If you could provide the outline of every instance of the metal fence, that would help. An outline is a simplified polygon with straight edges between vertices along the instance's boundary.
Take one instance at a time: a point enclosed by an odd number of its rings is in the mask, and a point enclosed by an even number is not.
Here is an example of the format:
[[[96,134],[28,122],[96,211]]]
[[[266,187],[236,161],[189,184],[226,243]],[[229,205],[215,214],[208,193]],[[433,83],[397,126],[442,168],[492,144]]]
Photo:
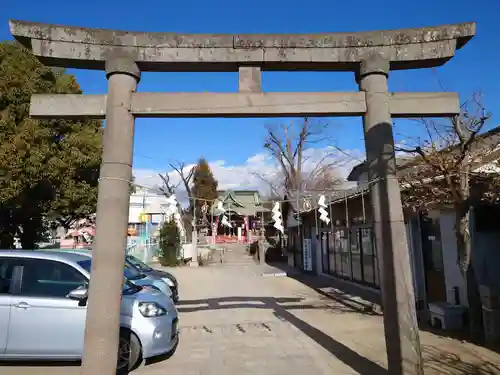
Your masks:
[[[156,237],[141,238],[139,237],[129,237],[127,249],[127,254],[133,255],[141,260],[146,263],[150,263],[153,259],[153,258],[158,256],[159,252],[159,245]]]

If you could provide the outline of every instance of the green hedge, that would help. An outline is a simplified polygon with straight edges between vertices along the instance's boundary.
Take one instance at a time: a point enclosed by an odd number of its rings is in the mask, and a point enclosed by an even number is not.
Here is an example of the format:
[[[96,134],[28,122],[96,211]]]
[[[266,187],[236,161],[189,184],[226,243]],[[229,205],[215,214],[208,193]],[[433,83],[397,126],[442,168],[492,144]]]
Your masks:
[[[170,220],[165,222],[160,230],[159,248],[159,261],[162,266],[175,266],[179,265],[180,245],[180,232],[178,227],[174,220]]]

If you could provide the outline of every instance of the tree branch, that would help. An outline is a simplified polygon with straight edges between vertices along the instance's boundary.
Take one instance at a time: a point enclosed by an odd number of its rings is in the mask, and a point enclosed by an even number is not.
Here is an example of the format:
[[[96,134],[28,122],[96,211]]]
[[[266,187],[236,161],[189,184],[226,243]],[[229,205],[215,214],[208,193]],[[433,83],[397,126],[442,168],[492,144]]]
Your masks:
[[[266,178],[260,174],[256,172],[255,171],[252,175],[258,178],[262,181],[265,182],[272,192],[278,196],[282,196],[282,193],[279,192],[279,188]]]
[[[187,176],[184,172],[185,167],[185,163],[183,162],[177,162],[177,165],[171,164],[169,164],[171,168],[177,172],[180,177],[190,201],[190,206],[194,206],[193,205],[191,201],[192,197],[190,185],[191,180],[193,176],[194,170],[194,166],[188,171]]]
[[[425,151],[419,146],[416,147],[412,149],[407,149],[399,147],[395,147],[395,151],[408,153],[409,154],[416,154],[420,156],[424,162],[425,163],[437,171],[443,173],[445,173],[443,166],[438,163],[432,161]]]
[[[162,180],[163,184],[164,185],[158,189],[167,197],[171,196],[171,195],[175,194],[175,190],[177,189],[180,184],[180,182],[176,185],[172,185],[170,182],[170,177],[168,173],[164,174],[166,175],[158,174],[158,175]]]
[[[321,138],[316,140],[326,126],[322,126],[315,131],[315,129],[306,117],[301,124],[298,133],[294,133],[294,124],[282,125],[275,129],[268,127],[268,132],[266,141],[264,146],[271,154],[280,168],[283,175],[285,189],[288,193],[292,190],[296,190],[302,186],[302,176],[304,164],[307,158],[304,154],[307,149],[308,144],[318,142]],[[279,136],[277,132],[281,132]]]

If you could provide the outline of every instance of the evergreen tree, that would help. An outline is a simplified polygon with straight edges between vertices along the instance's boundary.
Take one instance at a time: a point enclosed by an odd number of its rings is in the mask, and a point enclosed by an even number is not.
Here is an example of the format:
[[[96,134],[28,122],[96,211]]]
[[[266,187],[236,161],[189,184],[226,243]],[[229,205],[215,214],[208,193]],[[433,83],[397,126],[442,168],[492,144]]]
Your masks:
[[[100,121],[90,120],[69,121],[64,119],[44,120],[36,120],[29,116],[30,100],[33,93],[57,94],[62,93],[78,94],[82,92],[74,77],[65,73],[63,69],[45,67],[26,49],[15,42],[0,43],[0,248],[13,248],[14,237],[19,237],[23,248],[34,248],[41,239],[47,227],[55,222],[67,227],[75,221],[95,213],[97,197],[97,186],[101,156],[101,141],[102,127]]]
[[[192,187],[191,192],[193,198],[202,198],[196,201],[195,199],[196,215],[199,219],[201,216],[201,207],[206,203],[210,208],[213,202],[218,196],[217,191],[218,183],[214,176],[206,159],[200,158],[194,170]]]
[[[160,231],[159,248],[160,246],[160,261],[161,265],[166,266],[177,266],[178,262],[180,247],[180,232],[178,227],[174,220],[170,219],[164,223]]]

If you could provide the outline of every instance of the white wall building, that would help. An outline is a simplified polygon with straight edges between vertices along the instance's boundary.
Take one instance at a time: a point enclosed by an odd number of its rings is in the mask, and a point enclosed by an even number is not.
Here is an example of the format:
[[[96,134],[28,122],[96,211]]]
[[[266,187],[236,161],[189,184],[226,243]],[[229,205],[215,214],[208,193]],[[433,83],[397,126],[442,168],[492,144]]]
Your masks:
[[[135,229],[138,236],[145,230],[146,226],[145,222],[141,222],[141,214],[146,214],[150,215],[151,230],[155,230],[164,220],[164,214],[167,210],[168,204],[167,197],[145,188],[137,187],[135,192],[130,196],[129,211],[129,229]]]

